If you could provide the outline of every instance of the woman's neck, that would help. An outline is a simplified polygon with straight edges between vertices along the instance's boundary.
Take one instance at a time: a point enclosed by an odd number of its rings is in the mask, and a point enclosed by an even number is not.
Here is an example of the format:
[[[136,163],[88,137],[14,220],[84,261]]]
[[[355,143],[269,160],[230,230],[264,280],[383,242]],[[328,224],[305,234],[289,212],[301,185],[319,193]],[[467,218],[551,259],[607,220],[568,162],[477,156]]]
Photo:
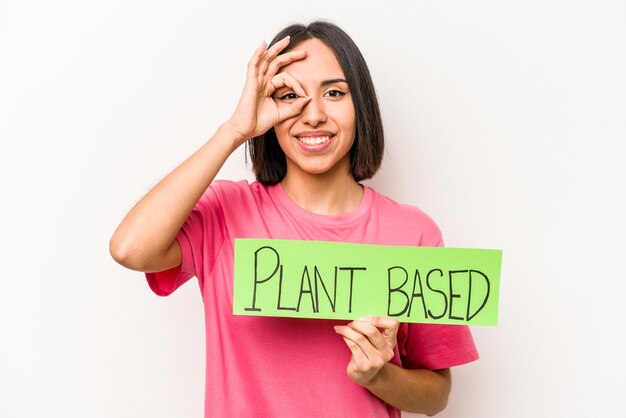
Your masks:
[[[292,201],[300,207],[313,213],[330,216],[337,216],[347,214],[358,208],[363,197],[363,187],[357,183],[349,173],[340,176],[329,172],[317,175],[294,173],[291,176],[289,171],[281,183],[283,190]]]

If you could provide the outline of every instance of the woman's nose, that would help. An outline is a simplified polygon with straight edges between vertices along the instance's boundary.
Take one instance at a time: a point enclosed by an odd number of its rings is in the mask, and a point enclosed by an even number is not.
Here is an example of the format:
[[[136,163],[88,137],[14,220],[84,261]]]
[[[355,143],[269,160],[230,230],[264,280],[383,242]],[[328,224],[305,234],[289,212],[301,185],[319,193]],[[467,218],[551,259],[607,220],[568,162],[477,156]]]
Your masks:
[[[309,101],[304,107],[301,116],[303,123],[307,124],[314,127],[326,122],[327,117],[325,112],[323,100],[318,98],[313,97]]]

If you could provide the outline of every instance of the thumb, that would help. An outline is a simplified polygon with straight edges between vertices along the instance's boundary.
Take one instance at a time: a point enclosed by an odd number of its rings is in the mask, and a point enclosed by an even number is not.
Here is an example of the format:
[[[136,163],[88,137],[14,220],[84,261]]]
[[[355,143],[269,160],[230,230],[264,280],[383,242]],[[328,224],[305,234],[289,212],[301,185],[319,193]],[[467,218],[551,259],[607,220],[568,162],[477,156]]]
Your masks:
[[[280,122],[295,116],[301,113],[303,108],[308,102],[310,99],[310,97],[306,96],[304,97],[300,97],[296,99],[291,103],[283,108],[284,112],[280,112]]]
[[[373,316],[371,319],[371,324],[380,329],[384,337],[388,338],[395,339],[398,330],[399,324],[397,320],[392,318],[387,317]]]

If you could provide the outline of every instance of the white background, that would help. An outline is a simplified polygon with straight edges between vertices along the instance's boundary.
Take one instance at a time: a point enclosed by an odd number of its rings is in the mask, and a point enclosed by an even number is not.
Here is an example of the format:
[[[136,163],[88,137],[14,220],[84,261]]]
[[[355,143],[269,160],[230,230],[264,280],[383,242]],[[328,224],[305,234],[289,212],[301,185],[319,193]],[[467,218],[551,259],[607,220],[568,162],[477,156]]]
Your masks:
[[[152,295],[142,274],[123,269],[110,258],[107,247],[112,233],[130,207],[159,180],[205,142],[232,111],[239,96],[248,59],[257,46],[288,23],[327,18],[343,27],[356,40],[368,62],[378,91],[386,129],[387,151],[383,169],[370,184],[399,201],[420,206],[439,223],[448,246],[504,249],[499,327],[473,327],[482,360],[455,369],[452,398],[442,417],[611,417],[623,413],[624,361],[625,222],[626,58],[626,7],[622,1],[313,1],[210,2],[206,1],[0,1],[0,178],[1,184],[0,417],[201,417],[203,408],[204,358],[203,312],[197,283],[192,280],[168,299]],[[251,178],[241,149],[230,158],[219,177],[232,179]]]

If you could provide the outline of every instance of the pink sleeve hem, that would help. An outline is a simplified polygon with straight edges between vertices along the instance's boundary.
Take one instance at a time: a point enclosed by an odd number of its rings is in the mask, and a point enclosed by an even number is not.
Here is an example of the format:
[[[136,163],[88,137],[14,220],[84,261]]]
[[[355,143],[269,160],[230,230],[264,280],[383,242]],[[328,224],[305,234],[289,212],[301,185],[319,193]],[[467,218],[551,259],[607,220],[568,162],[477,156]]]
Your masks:
[[[168,296],[191,277],[195,274],[193,255],[189,240],[182,228],[177,234],[175,238],[178,242],[182,253],[182,260],[181,265],[159,272],[146,272],[145,275],[151,289],[157,296]]]

